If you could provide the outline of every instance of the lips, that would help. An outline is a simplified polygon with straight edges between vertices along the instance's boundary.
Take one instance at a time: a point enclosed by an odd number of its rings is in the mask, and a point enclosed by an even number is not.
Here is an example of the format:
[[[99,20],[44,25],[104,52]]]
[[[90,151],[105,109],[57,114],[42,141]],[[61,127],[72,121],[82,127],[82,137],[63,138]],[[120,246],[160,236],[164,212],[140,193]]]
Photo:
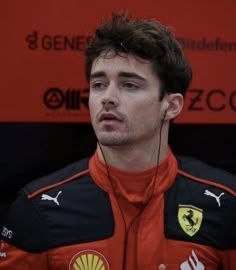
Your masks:
[[[112,113],[102,113],[100,117],[99,118],[100,123],[102,121],[109,121],[113,120],[117,121],[121,121],[121,119],[116,115]]]

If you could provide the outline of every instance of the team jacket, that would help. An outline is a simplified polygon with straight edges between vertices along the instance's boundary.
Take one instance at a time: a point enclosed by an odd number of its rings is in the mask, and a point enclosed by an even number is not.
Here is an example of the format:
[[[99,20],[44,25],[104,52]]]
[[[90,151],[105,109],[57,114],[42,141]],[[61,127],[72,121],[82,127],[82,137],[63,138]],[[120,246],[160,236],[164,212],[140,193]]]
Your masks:
[[[7,218],[1,230],[0,259],[0,270],[134,270],[157,270],[160,263],[166,264],[168,270],[236,270],[236,178],[231,174],[209,166],[197,160],[183,157],[175,158],[170,151],[167,158],[160,167],[157,174],[158,178],[151,196],[142,209],[129,224],[128,229],[125,224],[121,206],[107,176],[107,171],[98,159],[97,152],[90,160],[86,159],[68,166],[61,170],[30,183],[23,189],[11,207]]]

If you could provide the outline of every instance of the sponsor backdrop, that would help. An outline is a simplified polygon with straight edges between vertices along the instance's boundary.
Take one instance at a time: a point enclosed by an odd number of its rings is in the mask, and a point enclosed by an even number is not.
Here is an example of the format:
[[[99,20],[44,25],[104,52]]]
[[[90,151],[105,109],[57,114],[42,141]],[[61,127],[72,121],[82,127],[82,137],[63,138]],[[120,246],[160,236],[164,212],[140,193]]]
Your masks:
[[[83,50],[87,41],[90,37],[94,28],[101,18],[119,10],[128,10],[136,17],[154,17],[173,28],[193,68],[193,80],[188,90],[183,113],[175,120],[170,137],[170,142],[174,150],[199,157],[210,163],[235,171],[235,155],[236,149],[234,140],[236,119],[236,55],[235,14],[236,2],[232,0],[187,1],[133,0],[110,1],[106,0],[87,2],[80,0],[43,0],[39,1],[21,0],[2,0],[0,4],[0,34],[1,38],[0,53],[1,62],[0,67],[1,80],[0,121],[1,154],[0,161],[2,175],[0,185],[2,202],[7,204],[14,196],[19,188],[33,178],[40,176],[75,160],[92,153],[96,145],[96,140],[89,122],[88,101],[88,85],[85,79]],[[222,131],[224,135],[217,135]]]
[[[173,27],[177,38],[183,47],[189,60],[192,65],[194,74],[193,81],[187,93],[185,106],[183,114],[175,121],[179,123],[231,123],[236,124],[236,78],[235,74],[236,66],[235,10],[236,6],[235,1],[229,0],[223,2],[219,0],[197,1],[198,2],[184,0],[178,1],[138,0],[112,1],[104,0],[91,3],[80,0],[58,1],[52,0],[46,1],[13,0],[9,1],[1,1],[1,72],[1,79],[0,122],[89,122],[88,103],[88,89],[84,74],[84,64],[83,53],[86,42],[90,37],[94,28],[101,17],[122,9],[128,9],[136,17],[145,16],[154,17]]]

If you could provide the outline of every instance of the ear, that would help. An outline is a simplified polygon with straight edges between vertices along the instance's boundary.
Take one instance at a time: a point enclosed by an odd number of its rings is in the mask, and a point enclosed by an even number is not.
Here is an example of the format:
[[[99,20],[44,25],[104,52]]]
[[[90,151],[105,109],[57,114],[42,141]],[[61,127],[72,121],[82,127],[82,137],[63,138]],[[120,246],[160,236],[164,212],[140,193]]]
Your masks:
[[[166,99],[164,103],[165,105],[166,103],[165,107],[164,112],[165,110],[165,120],[169,120],[173,119],[181,112],[183,107],[184,101],[183,95],[179,93],[170,93],[172,94],[168,94],[165,98]]]

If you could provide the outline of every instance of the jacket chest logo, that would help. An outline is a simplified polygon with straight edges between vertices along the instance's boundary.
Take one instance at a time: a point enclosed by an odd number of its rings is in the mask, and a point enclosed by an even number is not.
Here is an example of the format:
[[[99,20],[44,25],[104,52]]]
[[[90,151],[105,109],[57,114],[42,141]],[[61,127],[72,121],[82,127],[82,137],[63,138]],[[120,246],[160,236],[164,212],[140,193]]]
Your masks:
[[[47,194],[42,194],[41,199],[42,200],[44,200],[53,201],[55,204],[60,205],[58,201],[58,197],[62,192],[63,191],[59,191],[55,197],[53,197]]]
[[[185,261],[180,265],[180,269],[183,270],[192,270],[190,269],[197,270],[204,270],[205,268],[205,266],[203,264],[198,258],[195,252],[194,251],[193,249],[191,254],[186,261]]]
[[[192,237],[194,235],[197,233],[201,226],[203,218],[203,210],[194,206],[190,205],[181,205],[183,204],[179,205],[178,214],[178,219],[180,226],[185,233]]]
[[[70,270],[109,270],[109,265],[105,257],[100,253],[94,250],[84,250],[80,252],[79,252],[73,256],[73,257],[70,262],[69,269]]]

